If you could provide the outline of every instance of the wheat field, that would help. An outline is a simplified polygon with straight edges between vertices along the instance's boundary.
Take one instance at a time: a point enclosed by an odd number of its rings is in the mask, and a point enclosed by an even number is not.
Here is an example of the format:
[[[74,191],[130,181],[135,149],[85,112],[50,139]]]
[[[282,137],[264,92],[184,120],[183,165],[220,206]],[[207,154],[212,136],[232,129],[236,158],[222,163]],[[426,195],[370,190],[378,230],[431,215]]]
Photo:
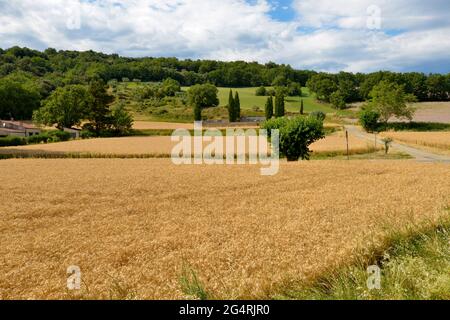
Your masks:
[[[0,153],[30,152],[43,153],[85,153],[111,155],[153,155],[156,157],[169,157],[173,148],[178,142],[171,142],[171,137],[165,136],[158,136],[154,137],[135,137],[113,138],[98,139],[78,140],[58,143],[33,145],[14,147],[0,148]],[[339,153],[345,152],[347,147],[344,133],[337,132],[311,145],[310,149],[317,154],[334,152]],[[349,146],[351,154],[360,153],[366,153],[374,150],[374,145],[367,141],[350,135]],[[204,142],[204,147],[208,146],[209,142]],[[247,147],[249,142],[247,137],[246,141]]]
[[[345,132],[340,131],[328,136],[324,139],[318,141],[311,145],[310,149],[315,153],[342,153],[347,150],[347,141],[345,136]],[[351,154],[363,153],[367,153],[371,152],[375,150],[375,142],[370,142],[366,140],[359,138],[349,133],[349,150]],[[381,149],[381,146],[376,147]]]
[[[198,275],[206,290],[215,298],[269,298],[281,287],[303,280],[312,279],[330,268],[351,260],[357,249],[380,244],[390,228],[400,229],[410,224],[429,224],[448,214],[444,209],[450,205],[450,166],[443,164],[423,164],[407,161],[330,161],[283,163],[279,174],[273,177],[260,177],[260,166],[175,166],[167,159],[120,159],[45,160],[0,160],[1,181],[0,188],[0,299],[179,299],[187,297],[180,287],[180,275],[183,265],[189,265]],[[74,292],[66,290],[67,268],[72,265],[80,266],[82,274],[82,289]]]
[[[402,142],[409,144],[413,144],[432,148],[439,149],[450,154],[450,132],[387,132],[382,134],[385,137],[389,137],[397,141]]]

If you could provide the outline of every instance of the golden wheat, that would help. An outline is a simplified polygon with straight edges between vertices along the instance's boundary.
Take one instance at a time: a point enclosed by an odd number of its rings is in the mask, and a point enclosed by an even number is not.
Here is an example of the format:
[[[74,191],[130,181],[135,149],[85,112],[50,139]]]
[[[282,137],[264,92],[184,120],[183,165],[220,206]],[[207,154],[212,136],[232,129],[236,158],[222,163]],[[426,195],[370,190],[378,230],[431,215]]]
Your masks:
[[[272,177],[260,177],[260,166],[174,166],[169,159],[151,160],[33,160],[0,160],[1,182],[0,187],[0,299],[133,298],[149,299],[186,298],[180,288],[179,279],[183,265],[189,265],[197,272],[207,291],[217,298],[268,298],[280,285],[314,278],[329,268],[351,260],[356,248],[380,243],[390,228],[402,228],[410,223],[432,223],[445,214],[443,209],[450,204],[450,167],[444,164],[422,164],[406,161],[364,162],[325,161],[302,163],[283,163],[279,175]],[[67,267],[75,264],[81,268],[83,284],[80,292],[66,290]]]
[[[83,153],[121,155],[170,155],[173,148],[178,142],[171,142],[171,137],[163,136],[159,137],[136,137],[114,138],[99,139],[79,140],[49,144],[44,144],[4,148],[0,148],[0,153],[28,152],[43,153]],[[340,153],[346,151],[346,140],[344,134],[340,132],[327,137],[311,145],[311,150],[318,154],[323,153],[336,152]],[[362,153],[372,151],[373,147],[366,141],[350,135],[350,153]],[[247,147],[246,152],[248,152],[249,139],[247,137],[246,141]],[[202,144],[206,147],[210,142],[205,142]]]
[[[311,145],[310,149],[315,153],[325,153],[334,152],[341,153],[347,150],[347,143],[345,135],[345,132],[338,132]],[[357,153],[361,153],[373,151],[375,148],[375,142],[372,143],[349,134],[349,150],[351,154]],[[379,145],[378,148],[382,148]]]
[[[391,138],[400,142],[433,148],[440,149],[445,152],[450,153],[450,132],[384,132],[382,136]]]

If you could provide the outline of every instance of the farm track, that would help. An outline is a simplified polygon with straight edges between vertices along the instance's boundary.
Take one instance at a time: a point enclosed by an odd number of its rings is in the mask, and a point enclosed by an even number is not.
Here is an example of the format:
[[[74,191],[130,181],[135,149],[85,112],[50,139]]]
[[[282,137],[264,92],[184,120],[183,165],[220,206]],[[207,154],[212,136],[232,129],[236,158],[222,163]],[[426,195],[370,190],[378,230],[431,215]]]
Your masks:
[[[392,147],[397,150],[408,154],[413,157],[420,162],[441,162],[450,163],[450,156],[440,155],[401,143],[393,142]],[[359,127],[352,125],[346,125],[345,127],[348,132],[360,138],[365,139],[370,141],[374,141],[373,135],[368,134],[362,131]],[[383,145],[382,139],[377,136],[377,144]]]

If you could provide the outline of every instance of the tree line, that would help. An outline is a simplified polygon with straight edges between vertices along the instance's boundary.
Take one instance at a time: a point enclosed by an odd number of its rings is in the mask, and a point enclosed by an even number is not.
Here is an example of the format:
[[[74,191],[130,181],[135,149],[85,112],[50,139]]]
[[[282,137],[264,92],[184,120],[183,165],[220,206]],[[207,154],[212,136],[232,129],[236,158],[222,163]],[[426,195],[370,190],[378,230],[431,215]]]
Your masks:
[[[375,86],[383,82],[395,84],[402,87],[403,91],[407,94],[415,96],[418,101],[450,101],[450,74],[446,75],[438,74],[427,74],[414,72],[408,73],[397,73],[386,71],[381,71],[373,73],[367,74],[341,72],[337,74],[323,73],[319,73],[312,76],[307,82],[307,86],[311,92],[315,93],[318,100],[330,103],[337,109],[344,109],[348,103],[364,101],[371,99],[371,93]]]
[[[123,81],[163,82],[167,79],[172,79],[170,83],[166,81],[165,86],[154,86],[147,92],[143,92],[143,96],[169,96],[175,91],[179,90],[179,86],[210,85],[225,87],[259,87],[257,95],[264,95],[268,86],[285,88],[284,96],[301,95],[301,88],[307,86],[320,100],[331,103],[337,109],[345,108],[348,103],[369,100],[371,92],[376,85],[383,81],[401,85],[406,94],[413,94],[419,101],[443,101],[450,100],[450,74],[398,73],[383,71],[367,74],[342,72],[337,74],[321,73],[305,70],[295,70],[290,65],[276,64],[271,62],[264,64],[243,61],[225,62],[210,60],[181,60],[174,58],[128,58],[113,54],[105,54],[92,51],[81,52],[73,51],[59,51],[50,48],[44,51],[39,51],[26,48],[14,47],[6,50],[0,49],[0,118],[30,119],[34,111],[59,88],[76,85],[87,86],[95,79],[100,79],[105,83],[115,83]]]

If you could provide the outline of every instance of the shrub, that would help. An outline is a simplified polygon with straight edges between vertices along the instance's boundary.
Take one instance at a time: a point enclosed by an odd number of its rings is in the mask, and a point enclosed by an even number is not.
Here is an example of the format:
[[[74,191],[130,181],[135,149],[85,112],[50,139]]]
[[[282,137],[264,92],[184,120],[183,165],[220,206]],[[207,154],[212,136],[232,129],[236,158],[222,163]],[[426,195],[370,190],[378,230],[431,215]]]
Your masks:
[[[256,91],[256,96],[265,96],[267,93],[267,91],[265,87],[263,86],[259,87]]]
[[[26,138],[14,136],[7,136],[9,137],[0,138],[0,147],[17,146],[26,145],[27,143],[27,142]]]
[[[89,130],[85,129],[82,130],[80,135],[82,139],[88,139],[95,138],[96,136],[96,134]]]
[[[288,96],[292,96],[290,97],[297,96],[302,96],[302,87],[299,83],[293,82],[292,82],[288,85],[287,90]]]
[[[297,161],[301,158],[303,160],[309,160],[311,151],[310,151],[309,146],[316,141],[325,137],[325,133],[323,123],[320,119],[312,117],[297,117],[292,119],[280,118],[267,121],[263,124],[263,128],[268,130],[279,129],[280,131],[280,153],[287,158],[288,161]]]
[[[53,142],[68,141],[71,139],[71,135],[69,132],[61,131],[50,131],[48,134],[49,138],[49,142]]]
[[[264,129],[266,129],[268,132],[269,138],[271,135],[271,130],[281,130],[281,128],[285,126],[289,120],[287,118],[283,117],[281,118],[276,118],[270,119],[264,122],[261,127]]]
[[[360,119],[359,119],[361,124],[366,131],[370,133],[378,131],[380,127],[380,123],[379,122],[381,115],[379,112],[373,109],[369,108],[366,108],[361,111],[360,115]]]
[[[48,134],[46,133],[41,133],[41,134],[28,137],[27,139],[29,144],[35,144],[46,143],[48,142],[50,138]]]
[[[320,111],[314,111],[316,112],[312,112],[310,115],[311,118],[315,118],[323,122],[326,118],[326,114],[324,112]]]

